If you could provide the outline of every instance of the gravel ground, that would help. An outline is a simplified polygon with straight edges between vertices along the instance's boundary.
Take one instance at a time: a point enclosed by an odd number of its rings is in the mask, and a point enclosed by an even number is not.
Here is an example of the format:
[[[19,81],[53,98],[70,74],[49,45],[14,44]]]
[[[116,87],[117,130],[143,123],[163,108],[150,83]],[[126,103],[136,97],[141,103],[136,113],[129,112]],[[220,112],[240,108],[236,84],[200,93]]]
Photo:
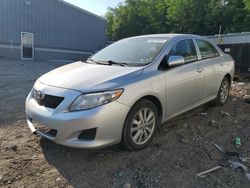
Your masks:
[[[24,101],[36,78],[45,72],[61,65],[57,63],[14,61],[0,59],[0,175],[0,187],[132,187],[142,188],[147,187],[250,187],[250,182],[241,169],[232,170],[215,147],[215,143],[221,146],[225,151],[236,151],[246,157],[250,157],[250,104],[245,102],[245,98],[249,98],[250,92],[250,82],[234,82],[228,103],[222,107],[216,107],[210,104],[204,105],[172,120],[163,125],[150,146],[143,150],[136,152],[130,152],[118,145],[100,150],[88,150],[74,149],[61,146],[47,140],[32,135],[26,124],[24,109]],[[218,165],[223,165],[224,167],[207,175],[203,178],[196,177],[195,174]],[[234,143],[235,137],[240,137],[242,144],[238,149]],[[248,159],[244,164],[250,167],[250,163]]]

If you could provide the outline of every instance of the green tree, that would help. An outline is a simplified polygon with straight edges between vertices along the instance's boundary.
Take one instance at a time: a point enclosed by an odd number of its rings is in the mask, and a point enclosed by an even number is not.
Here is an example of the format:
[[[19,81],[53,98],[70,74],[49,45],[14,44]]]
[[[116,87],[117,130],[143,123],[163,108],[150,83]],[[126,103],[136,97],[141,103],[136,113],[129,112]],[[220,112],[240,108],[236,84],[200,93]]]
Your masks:
[[[250,9],[250,0],[244,0],[245,5],[247,9]]]
[[[220,25],[222,26],[222,32],[235,32],[250,31],[250,0],[124,0],[126,1],[113,9],[109,8],[106,17],[108,25],[107,30],[107,34],[111,40],[115,40],[126,37],[137,35],[153,33],[167,33],[171,32],[178,33],[191,33],[203,35],[209,35],[218,33]]]

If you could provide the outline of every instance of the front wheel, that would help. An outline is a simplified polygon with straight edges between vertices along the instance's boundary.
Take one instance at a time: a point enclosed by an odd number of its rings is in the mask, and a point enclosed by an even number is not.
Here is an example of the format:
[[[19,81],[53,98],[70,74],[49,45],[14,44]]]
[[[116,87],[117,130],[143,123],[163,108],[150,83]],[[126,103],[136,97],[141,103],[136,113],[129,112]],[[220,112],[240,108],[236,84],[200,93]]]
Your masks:
[[[222,82],[219,90],[217,95],[216,102],[217,105],[221,105],[220,106],[225,104],[228,98],[229,94],[230,85],[229,81],[230,80],[226,77],[225,76]]]
[[[138,150],[146,147],[152,140],[156,130],[156,128],[158,125],[158,111],[156,107],[151,101],[147,100],[141,100],[134,105],[130,111],[125,121],[123,132],[123,135],[122,142],[125,147],[130,150]]]

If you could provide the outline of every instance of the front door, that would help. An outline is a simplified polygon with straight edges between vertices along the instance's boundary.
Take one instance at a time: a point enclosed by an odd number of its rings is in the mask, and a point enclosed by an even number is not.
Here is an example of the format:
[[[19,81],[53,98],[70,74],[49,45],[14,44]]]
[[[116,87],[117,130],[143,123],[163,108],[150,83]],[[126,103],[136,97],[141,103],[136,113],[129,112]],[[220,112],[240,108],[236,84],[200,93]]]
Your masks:
[[[180,66],[174,67],[170,67],[166,70],[165,74],[166,86],[166,95],[167,117],[169,118],[182,112],[195,105],[200,102],[201,98],[201,93],[200,88],[201,84],[200,79],[202,77],[202,73],[200,70],[199,63],[196,51],[195,46],[192,39],[186,39],[179,41],[175,44],[166,57],[167,61],[170,56],[174,55],[181,56],[185,58],[185,64]]]
[[[34,58],[34,34],[32,33],[25,32],[21,32],[21,59],[24,60],[33,60]]]

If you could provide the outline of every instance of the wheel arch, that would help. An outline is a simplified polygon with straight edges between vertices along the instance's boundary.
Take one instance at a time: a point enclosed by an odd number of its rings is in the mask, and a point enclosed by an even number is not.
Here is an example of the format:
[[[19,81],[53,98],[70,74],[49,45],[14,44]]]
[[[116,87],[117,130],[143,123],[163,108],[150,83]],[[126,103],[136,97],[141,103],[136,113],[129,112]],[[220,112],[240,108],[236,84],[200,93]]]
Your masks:
[[[142,100],[148,100],[152,102],[152,103],[156,105],[159,115],[159,121],[161,122],[163,115],[163,107],[161,102],[159,98],[154,95],[146,95],[144,96],[143,96],[136,100],[131,107],[131,108],[137,103]]]
[[[228,72],[224,77],[228,78],[229,79],[229,83],[231,87],[231,85],[232,79],[230,74]]]

